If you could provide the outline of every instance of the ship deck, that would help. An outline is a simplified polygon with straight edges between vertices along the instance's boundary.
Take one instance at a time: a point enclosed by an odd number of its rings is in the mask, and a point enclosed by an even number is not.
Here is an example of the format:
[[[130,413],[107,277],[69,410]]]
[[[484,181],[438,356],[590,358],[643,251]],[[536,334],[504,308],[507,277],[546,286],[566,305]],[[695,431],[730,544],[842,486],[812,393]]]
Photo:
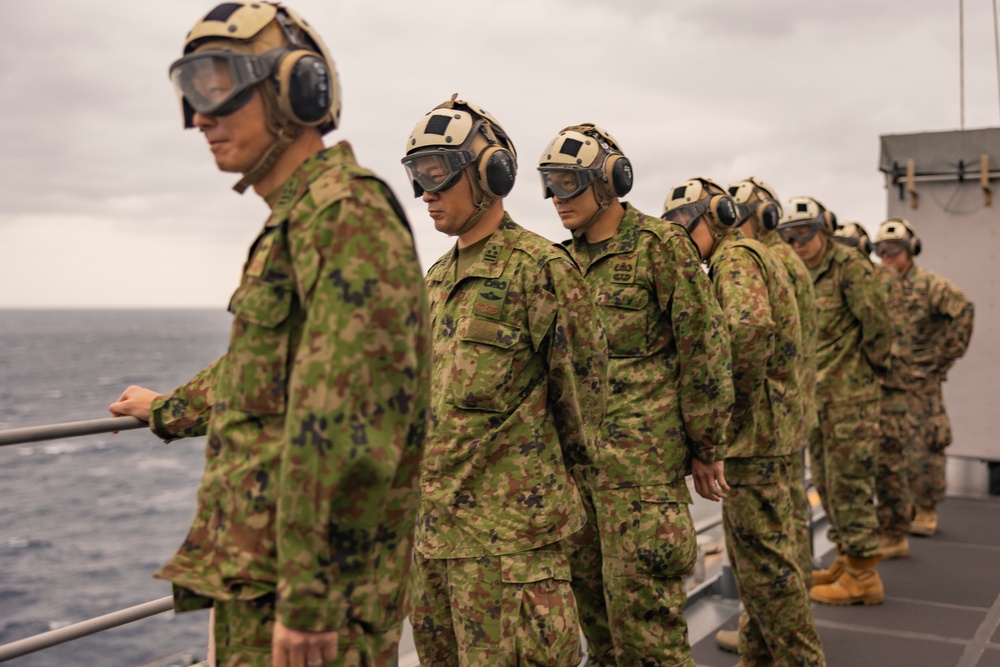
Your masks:
[[[838,607],[813,604],[814,616],[830,667],[880,667],[894,665],[913,667],[1000,667],[1000,499],[949,497],[939,508],[939,532],[931,538],[910,537],[910,558],[885,561],[878,566],[887,593],[883,605]],[[719,628],[735,629],[739,610],[737,602],[714,595],[699,599],[687,612],[695,661],[699,667],[733,667],[739,658],[716,647],[714,637]],[[832,562],[834,553],[829,549],[821,560],[826,566]]]

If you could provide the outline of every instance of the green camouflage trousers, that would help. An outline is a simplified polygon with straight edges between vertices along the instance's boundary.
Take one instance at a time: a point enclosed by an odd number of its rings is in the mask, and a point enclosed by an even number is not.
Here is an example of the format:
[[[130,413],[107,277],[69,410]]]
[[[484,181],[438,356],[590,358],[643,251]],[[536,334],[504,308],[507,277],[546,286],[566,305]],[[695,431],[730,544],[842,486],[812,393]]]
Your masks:
[[[587,642],[588,661],[589,667],[615,667],[616,663],[613,639],[610,628],[604,590],[602,553],[594,501],[594,490],[586,468],[578,465],[574,470],[574,476],[586,509],[587,523],[584,528],[567,538],[566,543],[572,571],[572,587],[578,607],[581,626]]]
[[[687,600],[684,578],[691,570],[697,558],[696,536],[689,508],[690,494],[685,483],[681,481],[673,485],[594,490],[593,495],[603,559],[602,572],[608,619],[617,664],[621,666],[664,667],[693,667],[686,623],[681,611]]]
[[[526,552],[500,556],[486,556],[475,559],[427,559],[415,552],[412,585],[412,606],[410,616],[416,646],[422,667],[512,667],[530,665],[550,667],[575,667],[581,660],[578,613],[570,582],[570,562],[559,543]]]
[[[804,471],[805,465],[804,458],[805,452],[801,451],[789,457],[787,485],[791,496],[792,510],[792,533],[795,537],[793,548],[793,558],[805,578],[811,577],[812,563],[812,543],[810,529],[810,516],[811,508],[806,492]]]
[[[952,443],[952,431],[944,405],[941,381],[930,380],[916,385],[910,394],[913,415],[916,423],[915,430],[908,453],[910,487],[914,503],[920,508],[931,509],[944,500],[946,487],[946,459],[945,448]]]
[[[909,392],[902,390],[883,387],[881,401],[881,426],[882,436],[877,458],[876,495],[878,500],[877,513],[881,533],[897,540],[907,534],[913,514],[913,509],[907,460],[907,447],[912,440],[911,411]]]
[[[880,438],[880,409],[878,399],[866,402],[849,404],[823,404],[819,410],[819,432],[810,441],[810,456],[814,483],[831,524],[829,539],[837,545],[845,555],[861,558],[872,556],[878,547],[875,538],[878,522],[874,502],[874,488],[876,473],[876,459]]]
[[[272,667],[271,644],[275,615],[275,599],[273,593],[251,600],[215,601],[213,632],[215,643],[217,667]],[[383,633],[368,633],[359,625],[349,624],[348,629],[339,633],[338,659],[322,663],[324,667],[382,667],[396,664],[402,624],[391,631]]]
[[[756,457],[725,460],[725,475],[731,489],[723,503],[723,521],[728,555],[748,619],[740,625],[739,652],[744,666],[793,665],[804,667],[817,667],[826,665],[821,642],[815,627],[804,576],[796,559],[798,540],[795,534],[795,515],[788,483],[790,470],[799,454],[782,457]]]

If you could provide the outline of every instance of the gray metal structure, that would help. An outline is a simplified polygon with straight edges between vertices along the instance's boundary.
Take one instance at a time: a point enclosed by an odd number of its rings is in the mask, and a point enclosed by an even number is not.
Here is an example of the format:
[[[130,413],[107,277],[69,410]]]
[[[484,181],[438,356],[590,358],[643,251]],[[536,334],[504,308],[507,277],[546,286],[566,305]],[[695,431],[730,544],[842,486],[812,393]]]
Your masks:
[[[975,326],[968,353],[951,370],[943,390],[955,440],[947,452],[950,456],[1000,461],[1000,353],[997,346],[1000,323],[1000,264],[1000,127],[973,130],[882,135],[879,168],[885,174],[887,191],[887,217],[901,217],[909,221],[923,244],[915,263],[944,275],[961,288],[975,303]]]

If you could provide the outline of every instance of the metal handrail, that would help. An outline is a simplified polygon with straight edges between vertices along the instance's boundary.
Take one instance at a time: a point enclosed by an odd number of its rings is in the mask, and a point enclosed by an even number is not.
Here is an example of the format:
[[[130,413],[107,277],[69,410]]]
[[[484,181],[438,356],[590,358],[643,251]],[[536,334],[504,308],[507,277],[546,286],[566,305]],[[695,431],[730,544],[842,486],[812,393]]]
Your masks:
[[[48,648],[75,639],[147,618],[174,609],[173,596],[167,596],[160,599],[138,605],[37,635],[0,646],[0,663],[43,649]]]
[[[134,417],[115,417],[101,419],[5,430],[0,431],[0,446],[14,445],[63,438],[144,428],[148,426],[147,422]]]

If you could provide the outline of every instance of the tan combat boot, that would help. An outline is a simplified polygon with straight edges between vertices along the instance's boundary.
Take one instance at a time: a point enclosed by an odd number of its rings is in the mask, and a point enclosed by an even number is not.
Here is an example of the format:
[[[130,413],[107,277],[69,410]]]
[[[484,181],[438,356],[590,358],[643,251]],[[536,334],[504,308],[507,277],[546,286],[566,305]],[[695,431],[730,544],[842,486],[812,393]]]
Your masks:
[[[936,533],[938,526],[938,519],[936,509],[932,508],[925,508],[917,507],[916,514],[911,524],[909,531],[912,534],[920,536],[931,536]]]
[[[878,547],[876,553],[884,560],[909,557],[909,547],[908,538],[904,535],[900,537],[896,538],[886,535],[879,535],[877,539],[878,543]]]
[[[834,562],[828,569],[822,570],[812,570],[812,585],[827,585],[831,584],[835,581],[843,574],[846,563],[846,556],[840,552],[840,548],[837,547],[838,554]]]
[[[718,647],[723,650],[732,653],[738,653],[739,637],[739,630],[719,630],[716,634],[716,642]]]
[[[875,567],[881,557],[876,555],[868,558],[848,557],[844,573],[833,584],[814,586],[810,592],[810,598],[818,603],[833,605],[848,605],[857,604],[872,605],[881,604],[884,600],[884,591],[882,582]]]

